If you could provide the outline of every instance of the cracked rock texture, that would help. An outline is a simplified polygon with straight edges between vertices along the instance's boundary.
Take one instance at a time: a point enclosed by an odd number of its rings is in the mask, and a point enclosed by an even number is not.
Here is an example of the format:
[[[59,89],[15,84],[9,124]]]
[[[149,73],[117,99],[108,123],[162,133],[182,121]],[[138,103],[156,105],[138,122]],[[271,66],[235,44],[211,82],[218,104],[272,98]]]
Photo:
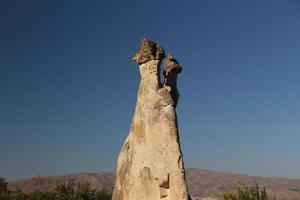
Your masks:
[[[113,200],[186,200],[190,199],[188,192],[182,155],[180,147],[176,114],[175,109],[178,101],[179,95],[176,84],[178,74],[183,70],[178,62],[170,54],[167,58],[163,69],[164,79],[164,83],[160,83],[160,64],[165,56],[163,48],[159,45],[144,38],[141,42],[140,50],[133,56],[133,60],[139,64],[139,68],[141,79],[138,91],[136,107],[129,134],[126,139],[123,145],[118,158],[115,185],[113,196]]]

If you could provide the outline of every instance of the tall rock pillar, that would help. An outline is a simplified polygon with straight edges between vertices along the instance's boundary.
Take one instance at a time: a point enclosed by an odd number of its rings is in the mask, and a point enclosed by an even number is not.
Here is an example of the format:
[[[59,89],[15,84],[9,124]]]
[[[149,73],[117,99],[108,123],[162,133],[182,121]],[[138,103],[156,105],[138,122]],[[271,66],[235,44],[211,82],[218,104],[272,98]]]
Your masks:
[[[133,56],[133,60],[139,64],[139,68],[141,79],[138,91],[136,107],[129,134],[126,139],[123,145],[118,158],[115,185],[113,196],[113,200],[186,200],[190,199],[188,192],[182,155],[180,146],[176,114],[175,109],[178,101],[179,95],[176,84],[177,76],[182,69],[176,60],[170,54],[166,59],[163,71],[164,79],[164,83],[160,83],[160,65],[165,56],[163,48],[159,45],[144,38],[141,42],[140,50]]]

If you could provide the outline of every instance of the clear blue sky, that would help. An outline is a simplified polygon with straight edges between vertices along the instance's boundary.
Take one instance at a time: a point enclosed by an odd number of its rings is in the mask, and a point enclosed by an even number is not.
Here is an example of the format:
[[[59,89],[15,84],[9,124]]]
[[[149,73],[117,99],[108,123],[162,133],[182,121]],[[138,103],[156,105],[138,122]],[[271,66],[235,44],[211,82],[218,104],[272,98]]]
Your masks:
[[[144,37],[162,44],[167,52],[171,51],[183,66],[183,72],[179,77],[180,101],[177,109],[182,147],[186,167],[193,167],[263,176],[300,177],[300,2],[295,0],[235,1],[212,0],[202,1],[162,1],[158,0],[146,1],[139,0],[129,1],[77,1],[53,0],[49,1],[29,0],[25,1],[0,0],[0,175],[10,180],[37,175],[52,175],[81,172],[113,171],[119,150],[128,132],[134,110],[139,77],[137,64],[131,61],[131,57],[138,47],[140,39]]]

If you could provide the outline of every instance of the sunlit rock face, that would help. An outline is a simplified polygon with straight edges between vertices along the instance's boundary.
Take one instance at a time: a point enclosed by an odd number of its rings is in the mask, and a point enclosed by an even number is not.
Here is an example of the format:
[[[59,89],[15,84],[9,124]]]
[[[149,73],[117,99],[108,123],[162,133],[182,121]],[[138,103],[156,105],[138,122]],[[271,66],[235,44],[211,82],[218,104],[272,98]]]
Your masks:
[[[175,59],[170,54],[166,59],[163,71],[164,79],[164,83],[160,83],[160,65],[165,56],[163,48],[159,45],[144,38],[141,42],[140,50],[133,56],[133,60],[139,64],[139,68],[141,79],[138,91],[136,107],[129,134],[126,139],[123,145],[118,158],[115,185],[113,196],[113,200],[186,200],[190,199],[188,192],[182,155],[180,147],[177,119],[175,109],[178,101],[179,95],[176,84],[178,74],[183,70]]]

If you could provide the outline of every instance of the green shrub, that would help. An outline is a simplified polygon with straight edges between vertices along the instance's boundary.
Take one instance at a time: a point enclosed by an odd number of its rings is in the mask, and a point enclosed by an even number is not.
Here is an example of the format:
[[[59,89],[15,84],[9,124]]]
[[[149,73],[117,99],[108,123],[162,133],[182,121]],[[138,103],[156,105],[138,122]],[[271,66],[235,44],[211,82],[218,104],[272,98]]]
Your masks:
[[[255,181],[255,185],[247,185],[239,183],[234,187],[234,191],[225,193],[223,195],[223,200],[268,200],[268,197],[265,188],[266,187],[260,188],[256,182]]]
[[[5,200],[9,198],[10,194],[10,192],[8,188],[8,184],[5,180],[4,178],[0,177],[0,200]]]
[[[60,183],[56,185],[55,189],[52,191],[46,191],[36,190],[32,192],[28,193],[21,191],[9,191],[7,182],[4,179],[0,177],[0,200],[111,200],[112,196],[112,192],[104,188],[98,189],[99,188],[94,188],[87,182],[81,183],[74,180],[70,180],[64,183]]]

